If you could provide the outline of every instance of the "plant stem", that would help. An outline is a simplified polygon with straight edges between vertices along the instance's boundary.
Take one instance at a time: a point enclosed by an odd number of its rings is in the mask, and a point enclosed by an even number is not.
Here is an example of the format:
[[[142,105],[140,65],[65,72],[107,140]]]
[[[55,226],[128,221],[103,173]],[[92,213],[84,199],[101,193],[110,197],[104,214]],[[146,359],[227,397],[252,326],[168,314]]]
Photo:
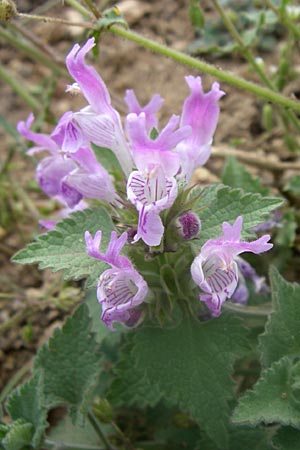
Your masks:
[[[10,393],[15,387],[29,371],[31,368],[33,363],[33,359],[19,369],[12,377],[1,392],[0,397],[0,405],[3,403]]]
[[[84,0],[84,1],[90,10],[97,19],[99,19],[101,17],[101,13],[99,12],[97,8],[94,4],[92,0]]]
[[[130,450],[134,450],[134,448],[130,441],[125,435],[119,427],[114,421],[111,421],[111,424],[114,428],[118,435],[121,439],[123,442],[126,449]]]
[[[269,0],[264,0],[266,5],[275,13],[278,18],[288,30],[290,30],[299,41],[300,39],[300,31],[294,24],[287,14],[281,14],[278,8]]]
[[[19,313],[15,315],[10,319],[6,321],[2,324],[0,326],[0,334],[4,333],[6,331],[10,328],[16,325],[20,322],[26,318],[27,318],[34,314],[35,313],[31,310],[29,309],[25,309]]]
[[[132,31],[126,30],[113,24],[108,30],[114,34],[136,43],[146,48],[162,55],[170,58],[179,63],[211,75],[237,88],[254,94],[266,100],[290,109],[300,112],[300,102],[291,99],[277,92],[274,92],[270,89],[261,86],[255,83],[246,80],[229,72],[224,71],[210,64],[158,43],[150,39],[144,37]],[[82,13],[86,17],[91,17],[90,12],[75,0],[66,0],[66,2]],[[84,22],[76,22],[62,21],[66,24],[93,28],[94,23]],[[42,20],[51,21],[58,21],[57,19],[44,17]]]
[[[216,157],[225,158],[228,156],[232,156],[247,164],[267,170],[271,172],[278,173],[288,170],[300,172],[300,162],[295,161],[293,162],[288,162],[276,161],[266,156],[261,156],[244,151],[233,149],[225,145],[218,145],[212,148],[212,157]]]
[[[241,316],[256,317],[268,317],[271,313],[272,311],[271,304],[266,304],[262,306],[264,307],[258,306],[248,306],[240,305],[229,302],[225,302],[223,305],[223,308],[229,311],[237,313],[243,315]]]
[[[65,3],[69,4],[72,7],[80,13],[85,17],[91,19],[95,16],[76,0],[65,0]]]
[[[239,33],[221,5],[218,0],[211,0],[214,6],[223,21],[229,32],[232,36],[239,46],[244,56],[252,66],[269,89],[274,89],[272,83],[262,68],[260,64],[257,63],[251,52],[248,48],[244,43]]]
[[[114,450],[114,448],[109,442],[104,434],[101,429],[98,422],[93,414],[94,413],[89,412],[87,415],[89,421],[92,426],[103,443],[105,447],[106,450]]]
[[[229,32],[235,40],[239,46],[242,53],[252,67],[259,76],[266,86],[273,91],[278,92],[278,90],[274,84],[267,75],[265,71],[261,65],[257,63],[255,58],[249,48],[245,45],[241,36],[222,6],[220,4],[218,0],[211,0],[218,12]],[[292,111],[283,111],[281,116],[285,117],[293,123],[297,131],[300,132],[300,125],[297,119]],[[283,119],[283,124],[287,129],[287,127]]]
[[[93,26],[94,25],[88,22],[82,22],[70,21],[66,19],[62,19],[55,17],[44,16],[28,14],[24,13],[17,13],[17,16],[22,18],[26,18],[41,21],[43,21],[47,23],[54,23],[61,24],[69,26],[76,26],[85,28]]]
[[[30,90],[24,86],[24,82],[23,81],[21,82],[14,78],[12,74],[8,71],[0,64],[0,78],[4,81],[23,99],[30,107],[36,111],[38,111],[40,108],[39,102],[28,92]]]
[[[28,56],[32,59],[44,65],[52,70],[56,73],[65,74],[62,68],[61,68],[50,58],[40,51],[36,49],[31,45],[30,45],[25,41],[21,39],[19,35],[14,34],[0,26],[0,38],[2,38],[8,42],[23,53]]]
[[[44,41],[41,40],[37,35],[33,33],[31,29],[25,26],[22,26],[19,22],[11,23],[7,24],[8,28],[14,32],[12,33],[19,33],[25,37],[30,41],[44,53],[46,53],[55,63],[64,67],[65,63],[64,59],[60,57],[60,55],[54,50]],[[68,73],[65,69],[65,73],[68,74]]]
[[[269,89],[252,82],[246,80],[229,72],[221,70],[210,64],[158,43],[150,39],[144,37],[135,32],[124,29],[115,25],[111,25],[108,30],[114,34],[136,43],[146,48],[162,55],[170,58],[179,63],[204,72],[239,89],[249,92],[274,103],[294,110],[300,113],[300,102],[291,99],[277,92],[274,92]]]

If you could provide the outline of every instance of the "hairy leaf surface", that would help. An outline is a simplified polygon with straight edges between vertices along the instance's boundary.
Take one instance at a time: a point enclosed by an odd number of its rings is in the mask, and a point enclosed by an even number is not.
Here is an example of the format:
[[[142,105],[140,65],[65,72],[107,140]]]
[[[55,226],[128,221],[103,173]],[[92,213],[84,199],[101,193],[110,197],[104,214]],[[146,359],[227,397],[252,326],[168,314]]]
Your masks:
[[[259,193],[263,195],[267,195],[269,191],[268,187],[263,186],[259,178],[255,178],[251,173],[246,170],[245,166],[238,162],[235,158],[231,156],[227,158],[226,163],[222,177],[222,182],[226,185],[230,186],[234,188],[240,188],[247,192]]]
[[[30,424],[20,419],[9,425],[9,429],[5,436],[1,441],[0,446],[6,450],[23,450],[27,448],[31,443],[34,432],[34,428],[32,424]]]
[[[263,222],[268,218],[268,214],[273,210],[279,207],[282,203],[281,198],[269,197],[264,197],[258,193],[245,193],[239,189],[233,189],[227,186],[217,185],[212,185],[205,188],[202,195],[196,203],[194,210],[198,213],[201,220],[202,226],[200,238],[200,244],[209,239],[213,239],[219,236],[222,231],[222,223],[226,221],[232,224],[238,216],[243,215],[243,224],[242,237],[254,236],[250,229]],[[192,195],[196,195],[195,191]]]
[[[227,441],[227,426],[229,415],[228,400],[233,397],[233,381],[230,375],[234,359],[245,349],[245,331],[238,320],[225,314],[222,317],[202,323],[185,319],[179,326],[168,329],[162,329],[155,326],[149,326],[137,331],[133,337],[134,343],[132,354],[137,370],[141,375],[143,381],[143,374],[146,380],[145,387],[147,393],[149,385],[158,390],[169,404],[180,408],[194,419],[219,446],[225,446]]]
[[[273,363],[270,368],[266,369],[262,374],[259,380],[251,391],[248,392],[240,399],[239,404],[234,413],[233,420],[235,423],[256,425],[262,422],[268,424],[275,423],[279,423],[283,425],[289,425],[300,428],[300,406],[296,404],[293,389],[291,376],[293,365],[292,359],[288,357],[284,357],[278,361]]]
[[[44,389],[47,408],[62,404],[70,406],[70,413],[74,423],[77,419],[81,420],[86,411],[89,400],[89,395],[96,383],[100,372],[101,362],[101,356],[94,335],[90,331],[91,322],[88,313],[88,309],[86,305],[81,305],[76,311],[74,315],[68,319],[61,330],[57,329],[47,345],[41,346],[34,365],[35,371],[42,369],[44,373]]]
[[[15,420],[21,419],[32,425],[32,429],[34,430],[31,442],[34,448],[38,448],[41,444],[44,432],[48,425],[47,420],[47,409],[44,404],[43,381],[43,373],[37,373],[31,378],[13,392],[10,396],[7,403],[7,409],[12,419]]]
[[[300,285],[295,283],[289,283],[284,280],[275,268],[270,271],[270,275],[272,290],[272,296],[274,311],[269,318],[266,327],[266,331],[260,338],[260,346],[262,361],[265,366],[269,366],[272,362],[277,361],[285,355],[300,357],[300,328],[299,324],[300,314]]]
[[[102,239],[101,248],[105,250],[109,241],[111,232],[115,228],[110,217],[104,208],[98,208],[96,209],[88,209],[76,212],[56,225],[56,229],[45,234],[41,234],[37,239],[37,241],[30,244],[24,249],[20,251],[14,256],[13,261],[18,263],[25,264],[39,263],[39,269],[51,268],[55,272],[59,270],[64,270],[65,279],[80,279],[89,276],[90,279],[89,284],[96,284],[97,277],[107,268],[106,264],[87,255],[84,237],[85,231],[89,231],[92,235],[98,230],[102,230]]]

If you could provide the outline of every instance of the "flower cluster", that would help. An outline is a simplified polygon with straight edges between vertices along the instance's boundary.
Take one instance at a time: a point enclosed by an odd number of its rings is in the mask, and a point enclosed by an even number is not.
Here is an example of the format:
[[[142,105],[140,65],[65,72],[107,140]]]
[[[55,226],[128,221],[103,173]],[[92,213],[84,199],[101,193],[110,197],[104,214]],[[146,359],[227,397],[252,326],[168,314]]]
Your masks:
[[[136,224],[118,238],[114,231],[111,235],[111,240],[105,253],[100,253],[101,230],[93,238],[88,231],[85,236],[88,255],[109,264],[111,268],[103,272],[98,282],[97,297],[102,306],[102,320],[113,330],[113,322],[121,322],[129,326],[135,325],[141,320],[143,313],[141,305],[148,296],[149,288],[143,277],[138,273],[129,259],[119,254],[130,234],[131,246],[140,241],[146,248],[163,246],[167,225],[162,212],[171,209],[180,194],[187,189],[195,169],[207,162],[211,152],[211,146],[219,115],[219,99],[225,94],[215,82],[210,91],[204,94],[200,77],[189,76],[185,78],[190,92],[183,104],[180,116],[173,115],[161,130],[156,115],[164,100],[159,95],[155,94],[147,105],[141,106],[132,90],[126,92],[125,101],[129,110],[123,126],[119,113],[112,106],[109,93],[102,79],[93,67],[85,63],[86,56],[95,44],[92,37],[81,48],[77,43],[66,57],[67,69],[75,81],[67,90],[80,92],[87,101],[87,106],[76,112],[69,111],[64,114],[51,134],[47,135],[31,131],[33,116],[18,124],[18,131],[26,138],[36,144],[28,153],[47,151],[51,154],[41,159],[36,170],[36,178],[41,188],[48,196],[53,197],[65,207],[62,211],[63,217],[74,210],[88,207],[87,199],[98,199],[122,211],[126,203],[136,210]],[[203,292],[199,299],[206,303],[213,316],[218,316],[225,300],[237,293],[236,300],[243,302],[246,297],[244,277],[259,280],[259,276],[247,275],[246,263],[236,255],[246,251],[260,253],[272,247],[268,235],[250,243],[240,241],[242,217],[238,217],[233,225],[223,222],[223,236],[206,242],[191,266],[192,278]],[[92,145],[110,149],[120,163],[126,185],[126,198],[117,189],[114,179],[96,158]],[[188,208],[175,218],[174,227],[184,240],[192,239],[201,231],[200,218]],[[53,228],[54,222],[42,222],[48,228]]]

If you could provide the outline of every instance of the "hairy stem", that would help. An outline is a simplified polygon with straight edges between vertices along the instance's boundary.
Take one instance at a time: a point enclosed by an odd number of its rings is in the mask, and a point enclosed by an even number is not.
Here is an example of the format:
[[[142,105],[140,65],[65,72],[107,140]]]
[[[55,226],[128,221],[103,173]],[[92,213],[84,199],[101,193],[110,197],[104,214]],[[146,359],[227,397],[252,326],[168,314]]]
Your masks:
[[[76,0],[65,0],[65,3],[71,6],[85,17],[91,19],[95,16],[94,15],[80,3]]]
[[[44,41],[39,38],[28,26],[23,26],[17,22],[12,22],[7,25],[10,30],[14,33],[19,33],[25,37],[44,53],[48,55],[56,64],[60,65],[65,66],[65,62],[63,58],[53,49]],[[65,72],[68,76],[68,73],[65,69]],[[61,70],[60,66],[58,70]]]
[[[87,22],[82,22],[70,21],[68,20],[55,17],[45,16],[35,15],[23,13],[17,13],[18,17],[31,19],[41,21],[48,23],[54,23],[61,24],[69,26],[75,26],[87,28],[92,26],[92,24]]]
[[[295,25],[286,13],[285,14],[281,14],[279,9],[273,4],[271,0],[264,0],[265,4],[275,13],[278,18],[287,29],[291,31],[298,40],[300,40],[300,31]]]
[[[108,29],[111,33],[136,43],[154,52],[170,58],[179,63],[208,74],[237,88],[256,95],[266,100],[290,109],[300,112],[300,102],[296,101],[270,89],[266,88],[226,71],[221,70],[213,65],[200,60],[168,47],[153,40],[144,37],[132,31],[126,30],[113,24]],[[90,12],[75,0],[66,0],[66,2],[82,13],[86,17],[91,17]],[[74,22],[64,21],[60,23],[64,23],[71,25],[81,26],[87,28],[93,28],[94,24],[87,22]],[[44,17],[42,20],[51,21],[57,21],[57,19]]]
[[[90,412],[89,412],[87,416],[90,423],[94,429],[104,445],[106,450],[114,450],[114,447],[111,445],[102,431],[100,426],[94,415]]]
[[[111,424],[114,428],[116,432],[120,438],[123,442],[124,443],[124,447],[129,450],[134,450],[134,448],[130,441],[125,435],[122,431],[114,421],[112,421]]]
[[[259,76],[266,86],[273,91],[278,92],[278,90],[274,84],[271,80],[267,75],[264,69],[256,60],[249,48],[245,45],[241,36],[222,6],[220,4],[218,0],[211,0],[218,12],[229,32],[238,44],[242,54],[252,67]],[[285,117],[292,122],[298,132],[300,132],[300,125],[297,119],[292,111],[281,111],[283,118]],[[284,120],[282,123],[284,127],[286,124]]]
[[[0,38],[2,38],[7,42],[8,42],[23,53],[32,59],[51,69],[56,73],[64,74],[65,73],[62,68],[57,65],[53,60],[53,59],[47,56],[42,52],[34,47],[24,40],[20,39],[20,38],[14,31],[14,34],[8,30],[0,26]]]
[[[31,360],[21,367],[10,379],[1,392],[0,397],[0,405],[4,402],[11,392],[20,382],[23,378],[31,369],[33,364],[33,360]]]
[[[268,317],[271,313],[272,311],[271,304],[265,304],[262,306],[248,306],[240,305],[229,302],[225,302],[223,305],[223,308],[230,311],[237,313],[243,316],[254,317]]]
[[[101,17],[101,13],[99,12],[97,8],[94,4],[92,0],[84,0],[84,1],[90,10],[97,19],[99,19]]]
[[[294,110],[300,113],[300,102],[291,99],[279,93],[266,88],[226,71],[221,70],[213,65],[197,59],[152,40],[144,37],[135,32],[124,29],[113,24],[108,30],[114,34],[136,43],[146,48],[162,55],[170,58],[179,63],[206,73],[239,89],[249,92],[274,103]]]

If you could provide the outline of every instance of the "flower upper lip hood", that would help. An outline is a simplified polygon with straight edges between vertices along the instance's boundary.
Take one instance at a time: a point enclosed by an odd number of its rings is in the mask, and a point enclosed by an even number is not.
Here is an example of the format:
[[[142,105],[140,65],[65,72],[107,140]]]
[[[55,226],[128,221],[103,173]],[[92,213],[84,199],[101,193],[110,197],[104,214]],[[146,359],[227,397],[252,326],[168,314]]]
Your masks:
[[[115,115],[115,119],[118,120],[120,115],[112,108],[110,96],[105,84],[93,66],[85,64],[85,56],[95,45],[95,38],[90,38],[81,48],[79,44],[75,44],[69,53],[66,58],[66,63],[69,73],[77,83],[81,91],[88,102],[91,106],[94,112],[100,114]]]
[[[191,134],[191,128],[188,126],[175,130],[179,122],[179,117],[175,115],[172,116],[165,127],[161,130],[155,139],[151,139],[147,129],[146,114],[143,112],[138,115],[134,113],[127,114],[126,123],[126,131],[130,141],[133,157],[137,168],[141,171],[147,170],[148,165],[152,167],[156,165],[162,167],[166,176],[174,176],[178,171],[180,167],[180,157],[174,150],[177,144]]]
[[[85,63],[85,55],[95,46],[95,38],[91,38],[81,47],[76,43],[67,56],[66,63],[69,72],[76,82],[88,103],[88,106],[73,114],[70,120],[73,121],[72,127],[65,126],[66,133],[71,132],[70,136],[64,138],[65,141],[70,143],[73,150],[80,145],[82,135],[84,135],[86,140],[102,147],[110,148],[116,155],[126,176],[129,175],[133,167],[133,163],[131,154],[123,132],[121,120],[119,114],[111,105],[111,99],[107,87],[94,67]],[[82,130],[75,132],[76,127]],[[75,141],[78,135],[78,142]],[[74,132],[76,136],[74,140]]]
[[[158,124],[158,120],[156,116],[156,112],[160,109],[162,104],[164,100],[159,94],[155,94],[151,99],[147,105],[141,106],[139,103],[133,90],[126,90],[126,94],[124,99],[128,107],[129,113],[134,113],[138,116],[141,112],[145,114],[146,126],[148,132],[150,132],[152,128],[156,128]]]
[[[180,123],[180,127],[190,126],[192,131],[190,135],[184,140],[178,144],[176,150],[180,154],[182,169],[182,176],[186,178],[186,182],[190,181],[193,171],[198,167],[206,163],[210,155],[213,136],[217,125],[220,109],[218,100],[226,93],[220,89],[218,82],[213,83],[212,88],[209,92],[203,93],[201,77],[188,76],[184,77],[190,89],[190,94],[185,100],[183,105]]]

